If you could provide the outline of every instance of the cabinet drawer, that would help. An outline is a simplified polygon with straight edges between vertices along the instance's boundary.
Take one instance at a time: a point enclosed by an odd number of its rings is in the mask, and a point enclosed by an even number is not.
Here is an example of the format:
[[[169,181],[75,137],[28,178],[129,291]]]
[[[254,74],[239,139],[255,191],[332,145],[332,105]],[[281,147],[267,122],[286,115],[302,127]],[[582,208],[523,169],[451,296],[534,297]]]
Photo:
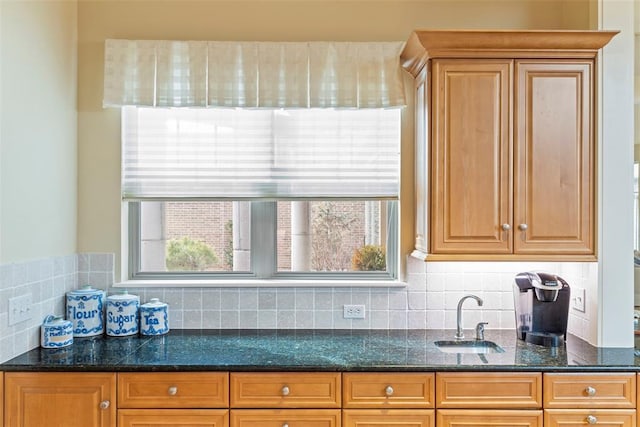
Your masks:
[[[343,411],[343,427],[370,427],[374,426],[385,427],[435,427],[435,410],[422,410],[392,409],[388,410],[384,409],[350,409]]]
[[[124,373],[118,374],[118,408],[227,408],[229,400],[228,373],[212,372],[194,372],[192,373]]]
[[[340,408],[341,400],[341,379],[339,373],[231,373],[231,406],[239,408]]]
[[[343,408],[373,408],[377,407],[392,408],[434,408],[434,385],[435,375],[431,373],[344,373],[343,378]]]
[[[542,407],[542,373],[436,373],[436,408],[505,408],[536,409]]]
[[[150,427],[148,426],[160,427],[164,426],[169,427],[228,427],[228,410],[184,409],[158,409],[154,410],[146,409],[124,409],[118,411],[118,427]]]
[[[437,427],[543,427],[543,410],[437,410]]]
[[[246,410],[231,410],[231,418],[230,427],[282,427],[285,425],[289,427],[341,427],[341,410],[317,410],[291,409],[279,410],[275,409],[269,410],[244,409]]]
[[[581,409],[574,410],[566,409],[553,409],[544,411],[544,427],[571,427],[580,426],[599,425],[609,427],[636,427],[636,415],[634,410],[610,409],[599,409],[595,410]]]
[[[613,374],[572,374],[548,373],[544,376],[544,408],[636,408],[636,375],[631,373]]]

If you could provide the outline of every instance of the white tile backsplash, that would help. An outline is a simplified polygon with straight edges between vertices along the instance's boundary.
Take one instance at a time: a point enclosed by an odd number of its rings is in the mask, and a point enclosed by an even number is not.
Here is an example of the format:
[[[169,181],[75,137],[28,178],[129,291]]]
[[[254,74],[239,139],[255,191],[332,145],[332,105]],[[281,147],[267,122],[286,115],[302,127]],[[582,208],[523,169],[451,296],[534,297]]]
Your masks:
[[[482,308],[473,301],[465,301],[463,319],[464,329],[471,329],[479,321],[489,322],[488,329],[511,329],[515,327],[512,289],[514,276],[521,271],[542,270],[557,273],[573,286],[585,288],[587,295],[587,309],[585,313],[570,310],[569,331],[587,340],[591,339],[595,325],[597,277],[597,263],[447,262],[424,262],[408,256],[407,286],[403,288],[188,288],[128,288],[129,292],[140,296],[143,303],[154,297],[170,304],[170,328],[175,329],[295,328],[303,329],[388,329],[455,328],[457,301],[470,292],[484,299]],[[0,266],[0,362],[39,345],[39,326],[45,314],[64,314],[64,294],[85,284],[113,292],[114,254],[79,254]],[[8,298],[32,292],[34,303],[34,319],[23,324],[8,327]],[[363,304],[367,307],[365,319],[343,319],[343,304]]]
[[[0,265],[0,362],[3,362],[33,348],[39,346],[40,334],[40,326],[45,316],[51,314],[64,316],[64,301],[66,291],[78,288],[78,255],[69,256],[55,257],[30,261]],[[8,299],[21,295],[32,294],[32,319],[10,326],[8,316]]]

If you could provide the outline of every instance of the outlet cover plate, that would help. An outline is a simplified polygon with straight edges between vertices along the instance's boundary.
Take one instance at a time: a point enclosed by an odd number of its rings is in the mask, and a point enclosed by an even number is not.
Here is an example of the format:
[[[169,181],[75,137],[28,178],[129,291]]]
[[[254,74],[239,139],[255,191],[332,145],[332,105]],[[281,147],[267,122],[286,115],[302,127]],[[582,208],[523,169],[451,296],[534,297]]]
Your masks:
[[[23,322],[32,318],[32,294],[31,293],[20,296],[14,297],[9,299],[9,326],[19,323]]]
[[[586,293],[584,288],[571,288],[571,305],[574,310],[585,313],[586,309],[586,304],[585,295]]]
[[[343,305],[343,318],[348,319],[365,319],[365,305]]]

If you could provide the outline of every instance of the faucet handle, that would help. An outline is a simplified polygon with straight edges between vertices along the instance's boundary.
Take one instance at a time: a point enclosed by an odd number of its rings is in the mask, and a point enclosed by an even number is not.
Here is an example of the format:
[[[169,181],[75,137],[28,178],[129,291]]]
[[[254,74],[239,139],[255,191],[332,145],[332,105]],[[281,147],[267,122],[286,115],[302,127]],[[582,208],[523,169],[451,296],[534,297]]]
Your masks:
[[[488,325],[488,322],[479,322],[476,326],[475,328],[476,332],[476,340],[484,340],[484,333],[485,325]]]

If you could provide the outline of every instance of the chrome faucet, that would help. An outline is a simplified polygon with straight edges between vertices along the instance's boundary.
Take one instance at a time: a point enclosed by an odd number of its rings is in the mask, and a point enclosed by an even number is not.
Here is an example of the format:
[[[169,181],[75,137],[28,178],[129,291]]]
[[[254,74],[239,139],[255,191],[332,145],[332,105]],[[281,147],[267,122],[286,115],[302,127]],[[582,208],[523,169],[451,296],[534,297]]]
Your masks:
[[[459,301],[457,307],[457,331],[455,335],[455,339],[460,339],[464,338],[462,326],[462,306],[464,301],[469,298],[474,298],[477,302],[478,306],[483,306],[483,300],[475,295],[470,294],[462,297]]]

